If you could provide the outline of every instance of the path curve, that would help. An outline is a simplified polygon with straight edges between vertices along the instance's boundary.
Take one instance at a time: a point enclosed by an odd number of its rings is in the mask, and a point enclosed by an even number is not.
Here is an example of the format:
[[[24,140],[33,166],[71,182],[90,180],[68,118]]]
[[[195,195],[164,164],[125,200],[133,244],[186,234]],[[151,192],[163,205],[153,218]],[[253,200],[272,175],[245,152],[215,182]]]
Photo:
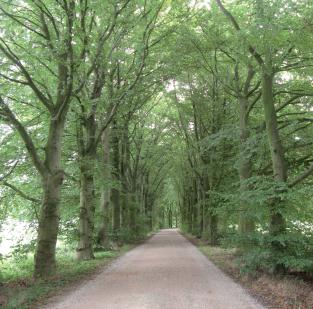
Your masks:
[[[175,230],[162,230],[146,242],[117,259],[110,267],[106,269],[93,279],[79,287],[68,295],[64,295],[48,305],[44,309],[261,309],[265,309],[250,296],[237,284],[218,269],[193,245]]]

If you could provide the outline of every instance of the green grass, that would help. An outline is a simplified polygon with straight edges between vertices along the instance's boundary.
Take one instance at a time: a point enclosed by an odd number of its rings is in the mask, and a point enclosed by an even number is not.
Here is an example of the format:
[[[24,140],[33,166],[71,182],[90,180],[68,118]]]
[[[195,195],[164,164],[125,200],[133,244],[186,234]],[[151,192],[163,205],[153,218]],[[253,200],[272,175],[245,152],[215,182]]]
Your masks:
[[[199,250],[206,256],[208,257],[210,261],[214,263],[216,266],[229,275],[234,278],[237,279],[241,276],[240,267],[238,257],[238,251],[234,248],[225,248],[217,247],[206,245],[200,245],[199,247],[198,245]]]
[[[100,267],[106,265],[115,258],[130,249],[130,246],[124,246],[116,251],[95,252],[96,258],[93,260],[80,262],[76,261],[73,253],[62,253],[58,254],[57,259],[58,269],[56,274],[47,281],[41,280],[35,281],[32,277],[34,263],[31,255],[22,259],[16,260],[5,260],[0,263],[1,267],[1,271],[0,302],[6,298],[6,305],[0,305],[2,309],[28,309],[36,302],[56,293],[66,286],[67,286],[86,277],[94,272]]]

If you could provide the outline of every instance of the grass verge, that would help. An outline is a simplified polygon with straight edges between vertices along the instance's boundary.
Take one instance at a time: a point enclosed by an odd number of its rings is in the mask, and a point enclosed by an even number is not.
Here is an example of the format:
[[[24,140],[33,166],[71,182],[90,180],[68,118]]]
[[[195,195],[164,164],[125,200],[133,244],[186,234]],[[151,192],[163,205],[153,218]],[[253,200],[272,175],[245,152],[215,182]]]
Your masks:
[[[88,278],[102,267],[107,265],[114,259],[131,249],[134,246],[125,245],[114,251],[96,252],[94,260],[77,262],[73,253],[62,253],[57,255],[57,259],[58,269],[56,274],[48,280],[34,280],[32,276],[33,268],[33,257],[29,256],[25,258],[15,261],[10,260],[1,262],[0,304],[0,308],[7,309],[21,309],[40,308],[40,303],[46,298],[59,293],[65,288],[69,287],[74,284]]]
[[[238,283],[242,285],[247,291],[263,304],[266,308],[273,309],[313,309],[313,287],[312,282],[307,282],[298,277],[292,276],[276,276],[265,273],[243,274],[240,270],[240,266],[238,256],[235,249],[226,249],[219,247],[213,247],[200,240],[189,235],[183,235],[199,248],[202,253],[206,256],[219,268]]]

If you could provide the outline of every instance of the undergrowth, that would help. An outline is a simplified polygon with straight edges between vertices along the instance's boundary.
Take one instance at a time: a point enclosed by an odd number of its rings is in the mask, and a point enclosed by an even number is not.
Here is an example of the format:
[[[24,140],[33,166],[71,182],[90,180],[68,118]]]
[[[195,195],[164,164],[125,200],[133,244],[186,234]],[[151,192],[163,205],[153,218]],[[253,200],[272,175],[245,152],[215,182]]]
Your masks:
[[[7,259],[1,261],[0,305],[0,308],[7,309],[25,309],[32,308],[35,302],[41,301],[45,297],[52,295],[56,293],[66,286],[79,280],[84,278],[92,273],[101,266],[107,265],[110,261],[128,250],[129,246],[126,245],[115,251],[110,251],[96,252],[94,260],[78,262],[73,253],[62,252],[57,255],[57,262],[58,268],[56,274],[48,280],[33,280],[33,269],[34,265],[33,258],[31,254],[18,259]]]

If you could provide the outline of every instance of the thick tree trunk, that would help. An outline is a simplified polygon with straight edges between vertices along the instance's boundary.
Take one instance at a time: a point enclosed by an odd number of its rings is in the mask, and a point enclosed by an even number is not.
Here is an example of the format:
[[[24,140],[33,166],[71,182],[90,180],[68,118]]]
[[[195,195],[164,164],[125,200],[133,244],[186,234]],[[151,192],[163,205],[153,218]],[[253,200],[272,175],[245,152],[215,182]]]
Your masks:
[[[57,173],[54,175],[49,174],[42,179],[43,187],[43,201],[41,209],[38,232],[37,245],[35,256],[35,277],[46,277],[54,273],[56,269],[55,251],[59,225],[59,214],[60,192],[63,177],[62,173]]]
[[[240,182],[240,188],[241,194],[244,194],[247,189],[248,191],[247,180],[251,177],[252,171],[251,172],[252,166],[251,161],[245,152],[246,144],[250,134],[248,124],[247,114],[248,106],[248,100],[244,97],[239,97],[239,117],[240,139],[241,148],[240,151],[240,160],[238,169]],[[255,230],[255,222],[250,213],[246,213],[249,212],[248,207],[245,202],[241,198],[240,206],[239,229],[240,234],[244,236],[251,233]]]
[[[93,247],[94,218],[95,206],[94,170],[97,150],[95,145],[96,127],[95,116],[93,112],[84,122],[78,133],[79,137],[80,175],[80,203],[79,226],[79,242],[76,251],[78,260],[86,260],[94,258]],[[85,135],[84,137],[83,127],[85,127]]]
[[[109,239],[110,221],[110,216],[109,212],[110,206],[110,190],[107,184],[103,183],[101,187],[100,208],[100,224],[98,233],[97,240],[98,245],[105,249],[110,247]],[[102,166],[102,176],[105,181],[110,178],[109,168],[110,152],[109,142],[110,136],[110,129],[108,128],[102,133],[102,145],[103,149]]]
[[[272,74],[263,73],[262,83],[263,93],[263,101],[265,116],[267,134],[269,142],[270,148],[273,167],[274,177],[277,181],[286,182],[287,177],[286,170],[286,166],[285,162],[283,149],[280,138],[278,128],[277,121],[277,117],[274,104],[273,93],[273,78]]]
[[[60,168],[61,156],[61,145],[65,122],[65,118],[57,120],[51,120],[49,130],[48,140],[45,149],[45,154],[46,156],[44,164],[46,172],[42,174],[42,182],[43,192],[42,205],[40,213],[37,243],[35,254],[35,261],[34,276],[44,278],[54,273],[56,269],[55,251],[59,227],[59,215],[60,193],[64,177],[64,171]]]
[[[86,155],[81,158],[80,167],[81,176],[80,177],[80,203],[79,226],[79,242],[76,251],[78,260],[88,260],[94,258],[93,245],[94,218],[95,206],[94,181],[94,162],[95,158],[94,155]]]
[[[273,168],[274,178],[277,182],[284,183],[287,181],[287,172],[283,149],[279,134],[277,122],[277,117],[274,104],[273,85],[273,74],[263,67],[262,82],[262,89],[263,103],[265,116],[266,128],[270,149],[272,164]],[[276,200],[272,202],[271,209],[270,231],[273,236],[275,236],[281,233],[285,232],[286,227],[285,220],[281,213],[280,200]]]

